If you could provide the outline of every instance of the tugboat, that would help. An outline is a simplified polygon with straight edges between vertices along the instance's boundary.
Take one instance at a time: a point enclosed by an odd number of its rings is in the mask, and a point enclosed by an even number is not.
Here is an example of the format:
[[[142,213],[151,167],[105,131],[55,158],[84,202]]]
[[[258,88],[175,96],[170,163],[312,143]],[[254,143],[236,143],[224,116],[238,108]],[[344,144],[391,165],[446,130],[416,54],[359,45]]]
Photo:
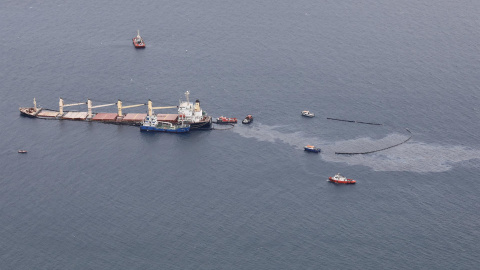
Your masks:
[[[355,184],[357,180],[349,179],[343,176],[339,173],[337,173],[334,177],[330,177],[327,179],[331,182],[341,184]]]
[[[185,133],[190,131],[190,125],[183,123],[178,124],[174,124],[169,122],[158,122],[157,117],[156,115],[150,115],[152,116],[147,116],[142,123],[140,127],[141,132],[142,131],[154,131],[158,132],[179,133]]]
[[[321,149],[319,148],[314,147],[316,146],[311,145],[307,145],[304,147],[304,151],[316,153],[320,153],[321,151]]]
[[[302,111],[302,116],[309,117],[313,117],[315,116],[314,113],[309,112],[311,111],[306,110],[304,111]]]
[[[236,124],[237,122],[237,118],[227,118],[223,116],[221,116],[217,118],[216,121],[217,124]]]
[[[133,41],[133,45],[134,43],[135,48],[145,48],[146,45],[145,44],[143,39],[142,38],[139,33],[139,30],[137,30],[137,36],[132,39]]]
[[[205,128],[206,129],[211,127],[212,121],[212,117],[207,115],[207,113],[200,108],[200,102],[197,98],[195,104],[189,101],[189,91],[185,91],[186,101],[183,102],[180,100],[178,108],[178,121],[188,123],[191,127],[193,129]]]
[[[249,124],[253,121],[253,117],[252,115],[248,115],[245,117],[246,118],[242,120],[242,124]]]
[[[33,101],[34,107],[20,107],[19,110],[22,116],[32,117],[36,117],[38,113],[43,109],[41,108],[37,108],[36,102],[35,97]]]

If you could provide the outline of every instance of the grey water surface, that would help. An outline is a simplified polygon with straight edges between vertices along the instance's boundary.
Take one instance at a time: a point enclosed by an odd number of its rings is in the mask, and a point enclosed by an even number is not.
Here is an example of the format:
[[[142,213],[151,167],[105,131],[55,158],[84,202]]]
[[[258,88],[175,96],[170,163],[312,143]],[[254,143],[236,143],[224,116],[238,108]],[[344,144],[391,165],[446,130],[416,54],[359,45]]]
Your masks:
[[[149,1],[5,1],[0,4],[0,93],[0,269],[476,269],[480,263],[480,203],[478,197],[480,190],[480,101],[480,1],[373,1],[309,1]],[[237,124],[233,129],[193,131],[183,135],[141,133],[137,127],[84,122],[33,119],[20,116],[19,106],[32,106],[33,97],[44,108],[57,109],[59,96],[68,103],[92,101],[96,105],[123,101],[124,105],[144,103],[150,98],[156,106],[177,105],[187,89],[209,115],[240,118],[252,113],[255,120],[251,125]],[[327,178],[339,172],[358,181],[356,185],[342,186],[326,182]],[[366,155],[338,155],[334,152],[370,151],[397,144],[409,138],[408,127],[413,137],[406,143],[390,149]],[[135,50],[131,41],[138,29],[147,45],[145,50]],[[302,147],[308,143],[323,149],[321,154],[305,153]],[[375,125],[336,121],[327,118],[379,123]],[[316,113],[315,118],[301,118],[302,109]],[[115,112],[115,107],[103,107],[95,111]],[[141,106],[124,112],[146,112]],[[86,112],[86,105],[68,108]],[[28,154],[17,154],[18,149],[28,150]]]

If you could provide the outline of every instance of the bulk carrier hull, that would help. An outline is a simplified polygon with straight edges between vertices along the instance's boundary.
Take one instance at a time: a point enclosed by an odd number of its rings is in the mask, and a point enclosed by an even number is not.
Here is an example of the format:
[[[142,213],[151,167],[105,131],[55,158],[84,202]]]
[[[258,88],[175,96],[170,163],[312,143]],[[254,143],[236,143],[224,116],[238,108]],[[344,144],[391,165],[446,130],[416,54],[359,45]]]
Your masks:
[[[209,115],[206,119],[199,122],[191,123],[193,122],[186,122],[190,124],[192,130],[193,129],[210,129],[212,126],[212,119]]]
[[[207,115],[207,113],[200,108],[200,104],[198,100],[194,104],[188,100],[189,93],[187,90],[186,94],[187,102],[180,101],[180,106],[153,107],[150,100],[145,104],[139,104],[124,106],[120,100],[115,103],[93,106],[91,101],[69,104],[65,104],[61,97],[59,101],[59,110],[46,109],[38,107],[34,98],[34,107],[20,107],[19,110],[22,116],[34,118],[57,120],[69,120],[93,122],[107,123],[111,124],[141,126],[147,116],[155,115],[162,122],[168,122],[174,124],[186,124],[190,125],[190,129],[206,130],[212,128],[212,117]],[[122,113],[122,109],[126,109],[145,105],[148,105],[148,113]],[[92,110],[100,107],[113,106],[117,105],[118,113],[96,113]],[[179,108],[176,114],[154,114],[152,109],[167,109],[170,108]],[[70,106],[85,105],[86,103],[88,111],[63,111],[64,107]]]
[[[24,117],[44,119],[57,120],[71,120],[91,122],[96,122],[121,125],[141,126],[143,118],[130,120],[127,118],[115,117],[99,119],[87,118],[79,117],[81,118],[66,118],[60,115],[59,111],[52,110],[48,109],[38,109],[34,112],[34,108],[28,107],[19,107],[20,115]],[[190,129],[211,129],[212,125],[212,120],[209,115],[206,119],[199,122],[192,123],[186,122],[186,123],[190,124]],[[80,113],[78,112],[72,112],[66,111],[65,114],[70,113]],[[94,118],[97,115],[101,115],[104,113],[94,114]],[[135,113],[134,115],[139,115]]]
[[[19,110],[22,116],[34,118],[36,118],[38,113],[39,113],[41,109],[36,109],[32,107],[20,107]]]

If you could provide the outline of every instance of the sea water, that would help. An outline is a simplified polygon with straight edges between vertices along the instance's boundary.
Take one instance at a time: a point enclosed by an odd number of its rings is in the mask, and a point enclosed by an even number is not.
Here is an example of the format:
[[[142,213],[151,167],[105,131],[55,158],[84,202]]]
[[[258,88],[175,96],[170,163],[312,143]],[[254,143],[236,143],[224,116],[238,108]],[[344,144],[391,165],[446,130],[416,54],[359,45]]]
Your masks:
[[[0,107],[0,261],[3,269],[473,269],[479,267],[479,131],[480,39],[478,18],[480,3],[473,1],[267,1],[84,1],[4,1],[0,10],[1,29],[0,72],[2,81]],[[92,101],[94,106],[123,100],[124,106],[152,101],[156,107],[177,105],[187,89],[209,115],[243,118],[252,113],[255,122],[225,130],[192,131],[188,134],[141,133],[137,127],[84,122],[31,119],[19,116],[19,106],[31,106],[34,97],[43,108],[58,109],[58,97],[68,103]],[[336,172],[357,180],[357,185],[336,185],[325,181]],[[334,152],[360,152],[386,148],[409,139],[409,129],[413,138],[396,147],[367,155],[338,155]],[[131,41],[138,29],[147,44],[144,50],[135,50]],[[309,144],[323,149],[321,154],[306,153],[302,147]],[[373,125],[336,121],[327,118],[377,123]],[[301,118],[301,110],[313,111],[315,118]],[[116,112],[115,106],[99,108],[95,112]],[[86,111],[86,106],[71,106],[68,110]],[[143,106],[123,111],[145,113]],[[28,150],[28,154],[17,154],[18,149]],[[174,108],[160,113],[175,113]]]

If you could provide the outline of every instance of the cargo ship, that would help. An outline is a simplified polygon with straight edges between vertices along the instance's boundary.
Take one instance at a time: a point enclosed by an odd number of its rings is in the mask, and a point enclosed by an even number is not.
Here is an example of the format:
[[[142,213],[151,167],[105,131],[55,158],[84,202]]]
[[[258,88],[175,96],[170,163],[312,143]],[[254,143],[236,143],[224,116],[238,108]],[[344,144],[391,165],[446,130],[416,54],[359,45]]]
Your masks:
[[[86,121],[124,125],[128,125],[141,126],[147,116],[154,115],[153,110],[172,109],[177,109],[177,112],[172,114],[155,114],[159,122],[166,122],[178,125],[184,124],[189,125],[191,129],[211,129],[212,123],[212,117],[207,115],[207,113],[201,109],[199,100],[196,100],[195,104],[189,102],[189,91],[186,92],[187,101],[180,101],[180,104],[176,106],[153,107],[150,99],[147,103],[129,105],[125,106],[121,100],[117,102],[108,104],[102,104],[94,106],[89,98],[86,102],[81,102],[65,104],[63,99],[60,97],[58,110],[42,108],[38,108],[34,97],[34,107],[20,107],[19,110],[22,116],[44,119],[59,120],[65,120]],[[119,113],[111,113],[93,112],[94,109],[108,106],[116,106]],[[148,106],[147,113],[129,113],[125,114],[123,110],[142,106]],[[87,112],[83,111],[64,111],[64,108],[71,106],[84,106],[87,105]]]

